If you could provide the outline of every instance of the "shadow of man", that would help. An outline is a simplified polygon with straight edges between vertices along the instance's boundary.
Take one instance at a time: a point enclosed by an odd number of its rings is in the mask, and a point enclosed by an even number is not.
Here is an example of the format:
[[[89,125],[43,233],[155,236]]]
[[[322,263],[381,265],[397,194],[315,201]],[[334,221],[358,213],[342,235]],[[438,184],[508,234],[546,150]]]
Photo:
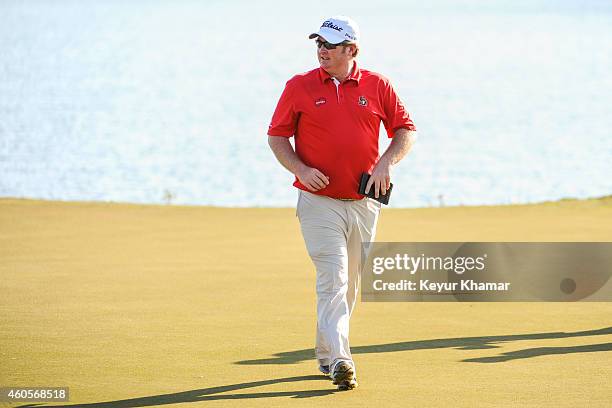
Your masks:
[[[164,394],[130,399],[79,404],[59,405],[43,405],[47,407],[59,408],[63,407],[78,408],[76,407],[123,408],[155,406],[182,403],[221,400],[231,400],[280,397],[303,398],[319,397],[332,394],[338,391],[334,388],[315,390],[245,393],[221,394],[223,393],[268,385],[306,381],[323,381],[329,383],[329,377],[321,375],[309,375],[303,376],[289,377],[242,383],[187,391],[169,394]],[[20,405],[19,408],[41,407],[43,404]]]
[[[571,332],[557,332],[505,335],[438,339],[422,340],[351,347],[352,354],[383,353],[416,350],[451,348],[462,350],[477,350],[499,348],[499,344],[517,341],[551,339],[571,338],[589,336],[612,335],[612,327],[599,329]],[[242,365],[277,364],[292,364],[308,360],[314,359],[314,352],[311,348],[293,351],[276,353],[272,358],[239,361],[234,364]],[[540,350],[536,353],[523,353],[520,358],[534,357],[547,354],[561,354],[559,350],[549,348]],[[591,349],[587,348],[578,348],[572,352],[579,352],[608,351],[607,346],[600,346]],[[487,362],[507,361],[508,359],[501,358],[497,360],[487,360]],[[464,361],[485,362],[478,359]]]

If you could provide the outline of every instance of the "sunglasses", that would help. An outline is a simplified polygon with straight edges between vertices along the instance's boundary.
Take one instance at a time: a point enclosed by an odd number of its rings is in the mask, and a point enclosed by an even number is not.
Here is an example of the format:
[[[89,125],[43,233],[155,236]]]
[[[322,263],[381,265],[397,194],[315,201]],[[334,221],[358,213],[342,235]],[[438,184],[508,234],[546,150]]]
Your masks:
[[[336,48],[337,46],[349,44],[348,43],[347,41],[344,41],[338,44],[333,44],[326,41],[322,41],[321,39],[316,39],[315,43],[316,41],[317,48],[321,48],[321,46],[325,47],[327,50],[331,50]]]

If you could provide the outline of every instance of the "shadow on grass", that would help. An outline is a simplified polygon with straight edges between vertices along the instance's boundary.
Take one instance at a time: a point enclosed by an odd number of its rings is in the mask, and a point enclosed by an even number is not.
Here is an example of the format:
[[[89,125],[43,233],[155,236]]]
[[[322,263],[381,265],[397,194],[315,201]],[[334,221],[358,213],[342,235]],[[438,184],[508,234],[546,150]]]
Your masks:
[[[474,350],[498,348],[498,344],[516,341],[566,338],[612,334],[612,326],[603,329],[572,332],[557,332],[511,335],[453,338],[412,341],[375,345],[350,347],[352,354],[385,353],[390,352],[451,348],[462,350]],[[593,346],[592,350],[586,348],[590,346],[570,347],[555,347],[535,349],[530,350],[540,350],[532,353],[528,350],[513,352],[517,357],[506,357],[500,356],[498,360],[469,359],[461,361],[470,362],[501,362],[510,360],[514,358],[527,358],[550,354],[566,354],[561,351],[568,349],[567,353],[602,351],[609,351],[605,344]],[[238,361],[234,364],[245,365],[274,364],[292,364],[308,360],[314,359],[314,352],[311,348],[293,351],[277,353],[271,358]],[[488,359],[495,359],[498,357],[491,357]]]
[[[505,352],[497,356],[476,358],[460,360],[463,362],[474,362],[487,363],[504,362],[512,360],[529,358],[547,355],[552,355],[578,353],[596,352],[607,351],[612,351],[612,343],[602,343],[604,344],[587,345],[567,347],[545,347],[528,349],[510,352]]]
[[[332,394],[339,391],[332,387],[329,378],[321,375],[309,375],[305,376],[288,377],[266,380],[222,386],[187,391],[175,393],[112,401],[78,404],[57,405],[35,404],[22,405],[18,408],[45,407],[51,407],[55,408],[66,407],[75,408],[79,407],[98,408],[122,408],[156,406],[183,403],[210,401],[281,397],[302,398],[318,397]],[[327,389],[313,390],[272,392],[220,394],[226,392],[282,383],[300,382],[302,381],[323,381],[329,384]]]

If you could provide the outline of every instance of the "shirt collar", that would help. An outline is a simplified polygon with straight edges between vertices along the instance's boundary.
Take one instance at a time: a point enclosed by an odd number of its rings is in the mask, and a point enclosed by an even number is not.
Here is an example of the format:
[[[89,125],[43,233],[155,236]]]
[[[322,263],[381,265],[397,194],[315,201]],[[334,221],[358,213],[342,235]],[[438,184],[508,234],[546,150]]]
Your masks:
[[[349,81],[355,81],[358,85],[359,83],[362,75],[359,67],[357,63],[357,61],[354,61],[353,69],[352,70],[348,77],[346,78],[344,82]],[[332,78],[325,70],[319,67],[319,76],[322,83],[324,83],[328,80],[331,80]]]

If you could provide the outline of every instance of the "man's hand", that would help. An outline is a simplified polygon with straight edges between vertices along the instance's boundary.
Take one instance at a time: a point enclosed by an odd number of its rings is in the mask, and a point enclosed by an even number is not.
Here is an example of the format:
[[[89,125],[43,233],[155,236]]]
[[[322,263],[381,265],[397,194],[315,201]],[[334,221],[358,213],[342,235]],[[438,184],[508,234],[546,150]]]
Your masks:
[[[294,174],[303,185],[311,191],[317,191],[325,187],[329,184],[329,178],[319,170],[305,165],[296,154],[288,138],[284,137],[268,136],[268,141],[269,145],[277,159],[284,167]]]
[[[391,165],[388,161],[381,158],[374,168],[366,186],[365,192],[368,194],[370,190],[370,188],[374,188],[375,198],[377,198],[381,195],[385,195],[390,186]]]
[[[329,178],[316,168],[309,167],[303,164],[301,164],[298,168],[295,174],[299,181],[311,191],[317,191],[325,187],[329,184]]]
[[[399,162],[409,151],[414,142],[415,136],[415,132],[400,127],[395,133],[392,141],[387,149],[373,169],[371,176],[366,186],[366,195],[370,190],[370,188],[374,188],[375,196],[377,198],[381,195],[385,195],[390,186],[390,175],[392,166]]]

